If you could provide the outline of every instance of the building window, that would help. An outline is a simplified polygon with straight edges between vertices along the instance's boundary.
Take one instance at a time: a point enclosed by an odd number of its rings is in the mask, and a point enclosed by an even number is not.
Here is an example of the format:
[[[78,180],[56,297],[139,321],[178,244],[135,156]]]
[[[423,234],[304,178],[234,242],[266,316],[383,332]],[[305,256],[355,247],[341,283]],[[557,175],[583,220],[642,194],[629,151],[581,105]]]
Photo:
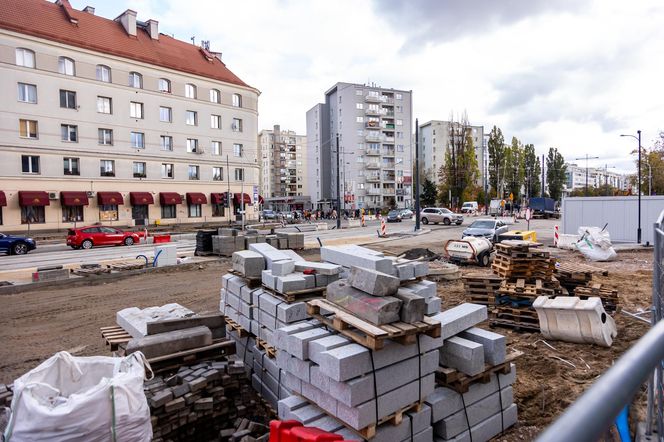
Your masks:
[[[77,126],[75,125],[61,124],[61,140],[67,142],[78,142],[77,130]]]
[[[171,93],[172,89],[171,88],[171,84],[170,80],[164,78],[160,78],[158,81],[158,90],[161,92]]]
[[[402,100],[402,98],[403,98],[401,93],[397,93],[396,92],[395,97],[398,100]]]
[[[221,142],[219,141],[213,141],[211,142],[211,146],[212,154],[215,155],[221,155]]]
[[[216,129],[220,129],[221,127],[221,116],[219,115],[211,115],[211,128]]]
[[[356,103],[356,108],[362,110],[364,108],[363,103]]]
[[[189,204],[188,207],[188,215],[190,218],[194,218],[201,217],[202,215],[202,209],[201,204]]]
[[[235,181],[244,181],[244,169],[242,168],[236,168],[235,167],[234,172]]]
[[[118,221],[118,205],[100,205],[99,208],[99,221]],[[98,228],[101,229],[103,228]]]
[[[62,205],[62,222],[79,222],[84,220],[83,215],[83,206],[70,206]]]
[[[236,144],[238,143],[234,144],[233,145],[233,153],[235,157],[242,157],[243,155],[243,145],[241,144]]]
[[[187,152],[192,153],[197,153],[198,151],[198,140],[196,139],[188,138],[187,141]]]
[[[160,142],[161,150],[168,151],[172,151],[173,149],[173,140],[172,136],[160,136]]]
[[[107,66],[103,65],[97,65],[96,68],[96,80],[104,82],[111,83],[111,68]]]
[[[403,120],[399,119],[396,120],[396,125],[400,126],[403,125]]]
[[[234,118],[233,117],[232,130],[235,132],[242,132],[243,130],[243,124],[242,119]]]
[[[399,152],[404,152],[404,145],[402,144],[400,144],[396,146],[396,151]]]
[[[19,121],[19,134],[21,138],[38,139],[38,121],[21,119]]]
[[[131,132],[130,135],[130,140],[131,146],[132,148],[141,149],[145,148],[145,144],[144,133],[136,132]]]
[[[241,108],[242,106],[242,96],[239,94],[233,94],[232,97],[232,105],[235,107],[237,107]]]
[[[66,156],[63,160],[63,169],[64,175],[76,175],[76,176],[80,175],[80,169],[79,162],[80,162],[79,158],[66,158]]]
[[[160,109],[160,114],[159,112],[161,122],[172,122],[172,109],[169,107],[161,107],[160,105],[159,111]]]
[[[130,72],[129,74],[128,81],[128,85],[131,87],[143,89],[143,78],[141,74],[137,72]]]
[[[40,172],[40,156],[22,155],[22,173],[39,174]]]
[[[100,113],[107,114],[111,114],[112,112],[112,99],[109,97],[98,96],[97,99],[97,112]]]
[[[31,50],[23,48],[16,48],[16,65],[29,68],[35,68],[35,53]]]
[[[174,164],[170,163],[162,163],[161,166],[161,177],[164,179],[173,179],[174,177]]]
[[[221,103],[221,94],[219,90],[215,89],[211,89],[210,92],[210,101],[214,103]]]
[[[101,145],[113,145],[113,133],[112,129],[101,128],[99,129],[98,130],[98,144]]]
[[[221,217],[225,216],[225,208],[223,204],[212,204],[212,216],[215,217]]]
[[[35,85],[28,84],[24,83],[18,83],[18,101],[29,103],[37,103],[37,89]]]
[[[76,109],[76,92],[72,91],[64,90],[59,90],[60,104],[60,108]]]
[[[193,126],[197,125],[197,112],[195,111],[188,111],[190,110],[186,111],[186,121],[185,121],[187,125],[191,125]]]
[[[176,218],[176,205],[164,205],[162,206],[161,207],[161,218],[164,219],[172,219]]]
[[[356,89],[355,92],[357,96],[362,96],[363,94],[363,90],[361,89]]]
[[[75,63],[73,59],[66,57],[59,57],[58,64],[59,73],[64,75],[75,76]]]
[[[362,123],[364,122],[364,118],[361,116],[357,116],[356,118],[356,122],[358,123]]]
[[[144,162],[133,162],[133,177],[136,178],[146,178],[146,163]]]
[[[213,178],[212,176],[213,181],[223,181],[223,168],[221,167],[213,167],[212,171]]]
[[[197,90],[195,85],[191,84],[185,84],[185,97],[195,99],[196,97]]]
[[[142,119],[144,118],[143,107],[143,103],[135,102],[130,102],[130,116],[131,118]]]
[[[188,170],[188,174],[189,180],[199,180],[200,178],[199,170],[199,166],[195,165],[189,165]]]
[[[115,167],[114,160],[100,160],[100,176],[113,177],[115,176]]]
[[[44,206],[21,206],[21,224],[38,224],[45,223],[45,210]]]

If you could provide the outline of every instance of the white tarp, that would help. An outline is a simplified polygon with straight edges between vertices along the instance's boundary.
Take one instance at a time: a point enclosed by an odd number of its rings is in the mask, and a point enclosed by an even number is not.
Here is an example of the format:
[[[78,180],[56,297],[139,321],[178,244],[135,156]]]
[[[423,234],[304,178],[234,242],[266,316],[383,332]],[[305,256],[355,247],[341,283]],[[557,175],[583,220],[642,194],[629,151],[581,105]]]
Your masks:
[[[147,442],[152,439],[152,432],[149,407],[142,387],[146,370],[152,375],[149,365],[140,351],[124,358],[95,356],[91,357],[75,357],[66,352],[59,352],[14,382],[14,394],[11,406],[12,416],[4,434],[6,442],[20,442],[54,440],[79,442],[126,441]]]

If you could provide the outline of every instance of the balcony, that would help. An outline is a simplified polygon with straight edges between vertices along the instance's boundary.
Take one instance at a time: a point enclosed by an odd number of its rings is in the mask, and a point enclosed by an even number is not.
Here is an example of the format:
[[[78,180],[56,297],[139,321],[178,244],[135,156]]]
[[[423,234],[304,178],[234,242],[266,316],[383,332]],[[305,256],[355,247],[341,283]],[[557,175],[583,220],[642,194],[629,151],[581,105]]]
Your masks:
[[[365,110],[366,115],[376,115],[374,116],[386,115],[388,110],[379,108],[377,109],[373,108],[369,108]]]
[[[365,168],[368,169],[380,169],[381,167],[380,163],[376,162],[367,162]]]
[[[375,94],[367,94],[365,97],[365,101],[369,102],[380,103],[384,103],[387,101],[387,97],[381,95]]]
[[[366,141],[371,142],[379,142],[381,141],[381,137],[379,133],[375,132],[370,132],[366,134],[365,139]]]
[[[383,149],[382,154],[384,156],[394,157],[395,155],[395,150],[393,149]]]
[[[380,177],[377,175],[367,175],[365,178],[366,181],[369,182],[378,182],[380,181]]]
[[[395,196],[395,189],[393,188],[383,188],[382,191],[382,195],[385,196]]]
[[[381,195],[381,189],[375,188],[370,188],[366,190],[367,195]]]
[[[393,162],[383,162],[382,164],[382,168],[385,169],[394,169],[395,167],[395,163]]]
[[[386,143],[394,144],[395,140],[396,139],[392,136],[384,136],[382,139],[383,142]]]
[[[387,124],[385,123],[381,126],[383,130],[394,131],[395,129],[395,125],[393,124]]]
[[[365,155],[373,156],[377,156],[381,154],[379,149],[369,148],[366,149],[365,150]]]
[[[380,123],[377,121],[367,121],[365,124],[365,128],[369,129],[373,129],[377,130],[380,129]]]
[[[395,176],[392,174],[388,175],[383,175],[382,177],[382,181],[385,182],[394,182],[395,180]]]

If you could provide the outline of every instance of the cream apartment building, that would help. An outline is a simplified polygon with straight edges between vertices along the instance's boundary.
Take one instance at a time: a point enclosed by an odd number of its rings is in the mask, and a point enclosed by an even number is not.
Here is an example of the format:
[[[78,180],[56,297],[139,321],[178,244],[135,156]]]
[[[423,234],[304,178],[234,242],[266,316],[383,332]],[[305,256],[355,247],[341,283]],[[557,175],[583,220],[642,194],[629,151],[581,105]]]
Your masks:
[[[157,21],[137,22],[135,11],[127,10],[114,20],[96,16],[92,7],[74,11],[67,0],[4,0],[0,13],[0,112],[0,231],[50,230],[99,222],[118,226],[220,222],[236,219],[237,213],[245,207],[248,219],[256,216],[259,170],[256,133],[258,90],[248,85],[226,67],[219,53],[211,52],[207,43],[200,47],[159,33]]]

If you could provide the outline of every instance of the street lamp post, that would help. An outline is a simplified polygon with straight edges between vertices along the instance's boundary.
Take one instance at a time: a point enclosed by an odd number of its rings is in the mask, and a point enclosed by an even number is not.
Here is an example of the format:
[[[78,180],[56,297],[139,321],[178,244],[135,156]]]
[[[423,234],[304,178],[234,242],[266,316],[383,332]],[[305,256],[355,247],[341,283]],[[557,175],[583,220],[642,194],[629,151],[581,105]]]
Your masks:
[[[628,134],[621,134],[620,137],[631,137],[637,139],[638,143],[638,180],[637,184],[638,200],[638,216],[637,239],[637,243],[640,244],[641,242],[641,153],[642,149],[641,144],[641,130],[637,130],[637,136],[632,135]]]
[[[585,159],[586,161],[585,174],[585,187],[584,196],[588,196],[588,160],[591,159],[599,159],[598,155],[594,157],[589,157],[588,153],[587,155],[586,153],[585,157],[577,158],[574,159],[577,160],[581,160]]]

